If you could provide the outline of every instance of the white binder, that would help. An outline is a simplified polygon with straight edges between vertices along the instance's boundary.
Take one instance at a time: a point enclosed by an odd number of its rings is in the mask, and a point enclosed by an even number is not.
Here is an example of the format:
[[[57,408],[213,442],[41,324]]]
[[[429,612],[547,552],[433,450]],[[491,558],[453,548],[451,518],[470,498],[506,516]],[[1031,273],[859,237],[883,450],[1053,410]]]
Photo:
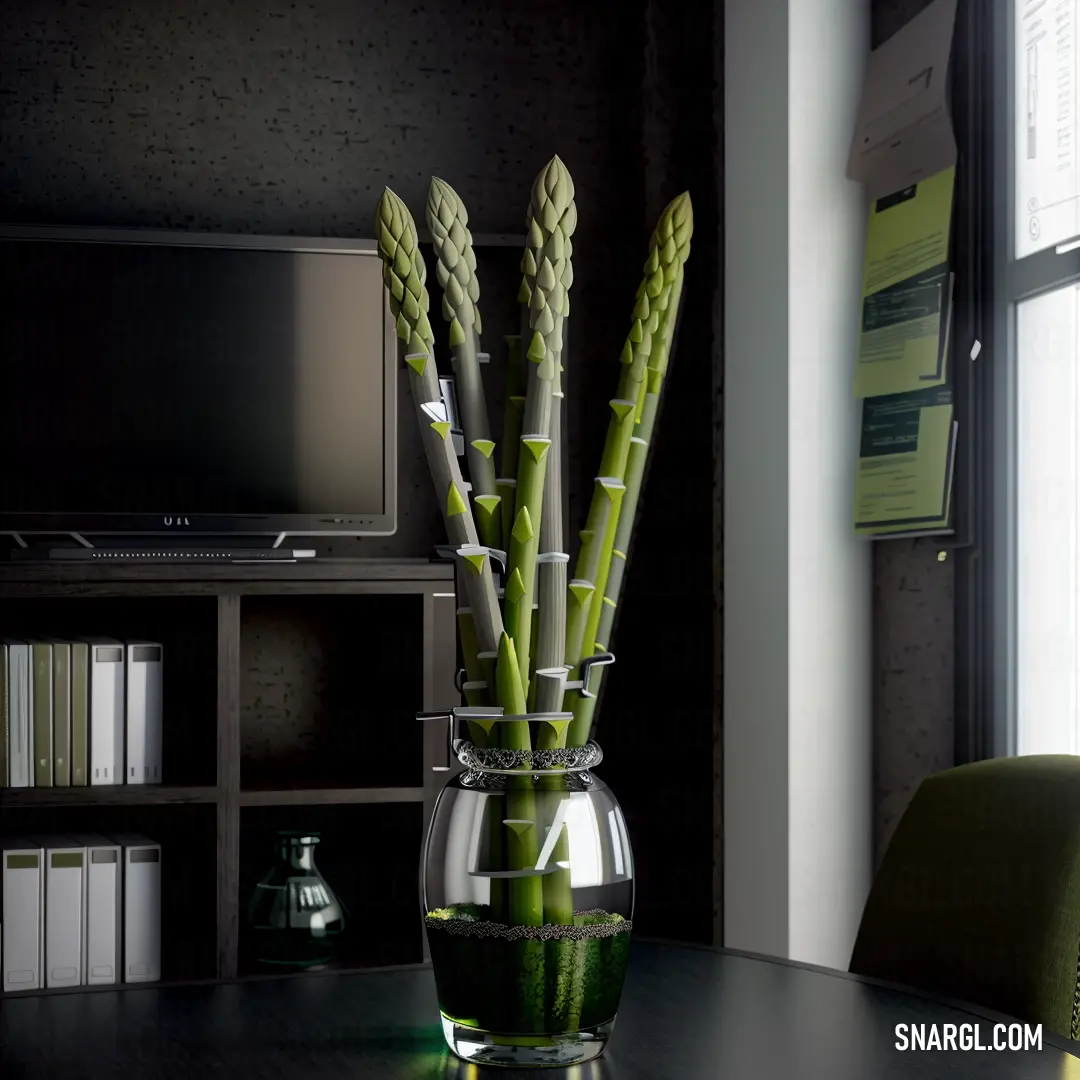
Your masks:
[[[47,640],[29,641],[31,678],[29,695],[31,727],[31,744],[33,748],[32,770],[32,784],[38,787],[52,787],[54,783],[53,730],[54,717],[53,712],[53,645]]]
[[[119,982],[122,933],[122,855],[120,846],[101,834],[73,834],[71,839],[86,849],[82,916],[83,953],[82,958],[83,977],[85,985],[110,985]]]
[[[4,992],[43,988],[44,851],[29,838],[7,837],[0,839],[2,886],[1,894],[3,907],[0,923],[2,927],[2,985]]]
[[[162,761],[162,646],[158,643],[133,641],[126,644],[126,761],[125,782],[129,784],[148,784],[161,783]]]
[[[8,677],[8,647],[5,641],[0,641],[0,787],[5,788],[9,786],[9,765],[8,761],[10,738]]]
[[[30,839],[44,851],[44,981],[47,988],[77,986],[83,984],[83,908],[86,852],[73,838],[64,836],[35,836]]]
[[[52,716],[53,780],[54,786],[71,786],[71,751],[72,729],[71,690],[71,643],[62,641],[52,641],[53,665]]]
[[[124,983],[159,981],[161,976],[161,846],[143,836],[130,834],[114,834],[111,839],[122,848],[123,874],[123,926],[122,969]]]
[[[125,710],[124,646],[118,641],[103,638],[92,638],[86,640],[90,648],[89,666],[90,672],[90,785],[113,785],[123,783],[124,757]]]
[[[5,638],[3,646],[7,664],[8,722],[8,745],[7,749],[9,776],[9,785],[14,788],[31,786],[33,774],[33,759],[30,690],[31,683],[30,662],[30,649],[28,643]]]

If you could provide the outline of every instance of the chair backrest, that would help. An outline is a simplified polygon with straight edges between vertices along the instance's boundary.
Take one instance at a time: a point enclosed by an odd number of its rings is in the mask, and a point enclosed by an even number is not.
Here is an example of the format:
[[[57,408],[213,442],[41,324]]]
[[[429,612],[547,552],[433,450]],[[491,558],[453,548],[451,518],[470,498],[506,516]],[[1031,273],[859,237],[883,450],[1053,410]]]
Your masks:
[[[930,776],[921,785],[897,827],[872,886],[852,956],[849,970],[984,1006],[1073,1039],[1080,1039],[1080,756],[1031,756],[995,759],[955,768]]]

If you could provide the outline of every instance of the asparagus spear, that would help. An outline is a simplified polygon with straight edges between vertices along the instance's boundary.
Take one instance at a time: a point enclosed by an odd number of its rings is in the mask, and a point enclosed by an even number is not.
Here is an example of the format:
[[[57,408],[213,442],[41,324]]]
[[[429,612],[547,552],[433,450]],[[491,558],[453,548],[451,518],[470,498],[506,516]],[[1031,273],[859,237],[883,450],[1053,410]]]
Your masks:
[[[507,879],[508,920],[512,925],[539,926],[544,922],[542,877],[536,869],[541,841],[537,816],[537,802],[531,776],[509,777],[506,799],[507,816],[501,824],[506,828],[504,849],[509,870],[518,872]],[[545,978],[543,941],[526,939],[521,945],[527,961],[520,972],[520,1001],[531,1031],[542,1029]],[[497,696],[506,716],[520,716],[527,712],[523,684],[512,639],[505,631],[500,638],[496,668]],[[531,744],[528,720],[508,720],[499,723],[501,745],[506,749],[528,750]]]
[[[416,243],[416,230],[408,210],[396,195],[387,188],[379,204],[376,226],[391,311],[397,322],[397,331],[410,372],[410,380],[431,471],[443,506],[449,536],[458,547],[459,560],[458,579],[468,603],[457,610],[467,675],[473,685],[486,684],[483,691],[474,689],[465,695],[472,704],[496,696],[496,669],[491,660],[505,636],[489,559],[476,547],[478,535],[463,497],[464,487],[449,438],[449,425],[439,418],[440,395],[432,352],[433,338],[427,316],[429,301],[424,284],[427,273]],[[453,221],[446,226],[444,238],[437,226],[443,222],[441,201],[433,209],[433,232],[441,248],[439,265],[445,270],[448,305],[466,320],[452,320],[451,336],[461,368],[475,362],[475,342],[480,328],[475,273],[470,273],[465,286],[449,273],[453,268],[470,270],[471,246],[452,233]],[[490,741],[489,727],[470,723],[470,736],[478,746]],[[503,892],[501,883],[493,882],[492,902]],[[538,881],[536,887],[542,912],[542,892]],[[515,857],[527,856],[527,852],[516,850]],[[528,914],[519,901],[519,914]]]
[[[666,372],[674,326],[677,320],[684,276],[681,268],[672,287],[670,301],[661,323],[661,347],[663,359],[659,362],[655,371],[651,369],[642,397],[641,419],[631,443],[626,470],[626,494],[612,553],[612,559],[597,630],[595,647],[598,652],[609,651],[614,620],[621,594],[629,548],[651,443],[663,377]]]
[[[550,429],[552,441],[542,512],[539,564],[539,610],[534,687],[536,711],[555,712],[561,711],[566,678],[565,655],[567,565],[569,557],[565,552],[563,513],[562,408],[564,397],[562,387],[562,334],[560,329]],[[542,878],[545,923],[572,925],[575,917],[571,880],[569,840],[565,823],[565,810],[560,811],[560,804],[570,800],[564,777],[546,775],[538,783],[551,811],[544,816],[559,830],[550,858],[556,869]],[[565,1005],[571,1000],[574,966],[566,962],[576,944],[570,940],[555,940],[548,943],[545,958],[547,980],[552,984],[551,1015],[556,1024],[566,1017]],[[567,722],[542,724],[536,740],[540,748],[565,746]],[[572,283],[572,243],[568,238],[566,262],[562,282],[567,291],[560,322],[569,314],[569,290]]]
[[[501,475],[496,482],[497,490],[501,497],[502,533],[504,538],[509,537],[513,521],[519,443],[525,399],[525,369],[522,354],[520,333],[505,336],[507,351],[506,390],[506,402],[500,466]]]
[[[466,490],[450,437],[449,424],[442,419],[442,404],[433,352],[433,336],[428,317],[429,299],[425,285],[426,269],[417,240],[416,226],[406,205],[387,187],[378,204],[375,227],[391,312],[395,319],[399,349],[408,369],[411,392],[421,429],[425,452],[436,489],[450,542],[460,549],[479,546],[475,522],[463,494]],[[503,627],[490,559],[483,553],[464,557],[463,575],[479,652],[495,653]]]
[[[618,412],[629,402],[640,402],[642,392],[641,385],[654,352],[659,345],[656,334],[662,314],[668,306],[672,284],[682,263],[679,248],[674,239],[676,211],[690,200],[688,195],[681,195],[666,207],[650,240],[650,255],[644,267],[644,276],[637,293],[632,331],[626,343],[629,348],[629,363],[625,363],[618,391],[619,402],[612,402],[613,416],[609,429],[600,471],[605,475],[624,476],[633,428]],[[603,541],[593,582],[596,588],[587,611],[582,643],[582,656],[592,655],[603,606],[600,600],[604,594],[615,532],[609,530]]]
[[[662,389],[667,369],[693,227],[692,208],[688,193],[683,193],[665,208],[652,238],[650,257],[645,268],[648,277],[639,293],[639,300],[651,290],[655,295],[651,316],[654,332],[649,339],[649,351],[643,379],[638,386],[636,414],[641,417],[628,445],[624,469],[625,493],[616,529],[607,548],[607,564],[616,568],[613,578],[603,568],[604,554],[598,560],[598,581],[590,599],[595,605],[595,620],[585,626],[582,645],[583,655],[605,650],[610,643],[610,631],[623,580],[626,557],[633,529]],[[588,740],[597,698],[576,695],[571,706],[574,716],[568,735],[569,745],[583,745]],[[620,384],[621,391],[629,392],[629,384]],[[597,680],[603,676],[601,669],[592,676]]]
[[[457,611],[458,637],[465,666],[466,682],[462,689],[466,704],[473,706],[490,704],[493,698],[493,688],[492,683],[493,667],[479,657],[479,651],[471,610],[466,606],[458,606]],[[475,745],[482,747],[486,745],[486,738],[477,738],[478,726],[470,721],[470,736]],[[464,595],[465,589],[460,572],[457,587],[460,594]]]
[[[557,156],[542,170],[533,186],[529,235],[525,264],[536,275],[528,281],[529,303],[528,373],[518,459],[515,510],[509,541],[508,575],[504,592],[506,632],[500,638],[496,670],[497,699],[508,716],[524,714],[527,706],[528,658],[539,525],[542,519],[546,461],[550,446],[551,393],[560,351],[561,321],[566,292],[566,242],[576,223],[572,180]],[[506,852],[508,869],[515,872],[508,880],[508,914],[512,924],[541,925],[544,920],[545,885],[535,868],[541,839],[536,795],[530,775],[508,780]],[[545,949],[542,940],[522,942],[526,955],[520,988],[529,1026],[538,1031],[544,1024]],[[500,744],[506,749],[531,750],[528,721],[500,722]],[[566,894],[557,899],[569,903],[568,880]]]
[[[520,573],[522,594],[512,613],[507,611],[506,629],[514,644],[525,690],[528,685],[535,575],[550,436],[552,390],[561,348],[562,321],[567,290],[562,281],[566,275],[567,243],[576,225],[573,180],[557,155],[542,169],[533,186],[529,232],[524,263],[529,293],[529,323],[531,335],[527,352],[527,391],[520,443],[514,522],[508,545],[508,572],[512,578],[515,570]]]
[[[450,325],[450,338],[457,395],[461,412],[478,532],[485,546],[500,548],[501,522],[493,456],[495,445],[491,439],[477,350],[479,343],[479,308],[474,298],[479,296],[474,254],[466,209],[454,189],[442,179],[432,178],[425,209],[437,259],[436,273],[443,290],[442,312]]]
[[[526,397],[527,375],[522,343],[531,341],[529,311],[532,292],[526,270],[530,267],[535,277],[535,259],[527,245],[520,263],[522,276],[517,297],[521,327],[520,332],[505,336],[508,360],[501,468],[502,476],[497,482],[502,499],[503,536],[509,538],[513,527],[516,507],[516,478],[519,462],[519,447]],[[530,229],[532,222],[531,203],[526,214],[526,230]]]
[[[535,677],[530,684],[533,702],[531,707],[540,712],[561,712],[566,675],[565,658],[567,564],[570,556],[564,552],[562,426],[563,403],[562,376],[562,330],[560,325],[552,397],[550,428],[551,446],[543,496],[537,571],[539,608],[536,629]],[[563,324],[569,309],[569,289],[573,280],[572,257],[572,241],[567,239],[567,254],[561,279],[567,292],[559,322]]]
[[[537,573],[539,608],[537,627],[535,672],[530,685],[533,696],[533,708],[539,712],[557,712],[561,710],[567,669],[564,664],[567,608],[566,600],[568,555],[564,552],[562,503],[561,402],[559,392],[553,406],[547,482],[544,491]]]
[[[563,550],[563,474],[561,425],[562,421],[562,363],[557,364],[551,422],[551,446],[543,504],[538,571],[539,614],[536,645],[536,668],[531,687],[535,696],[534,709],[539,712],[561,711],[567,670],[564,666],[567,570],[568,557]],[[544,817],[560,830],[551,853],[551,863],[558,868],[542,878],[544,923],[573,925],[574,907],[571,880],[569,844],[564,814],[558,811],[558,803],[570,800],[564,776],[541,777],[539,785],[550,811]],[[546,978],[552,985],[551,1007],[555,1023],[564,1018],[566,1004],[572,997],[573,966],[565,961],[576,945],[572,940],[549,941],[545,951]],[[537,739],[539,748],[565,746],[567,723],[542,724]],[[568,259],[567,285],[571,271]]]
[[[582,659],[593,654],[600,602],[603,594],[622,494],[625,489],[622,481],[635,424],[640,389],[644,381],[654,331],[658,322],[657,303],[664,288],[661,256],[664,240],[659,226],[650,240],[650,256],[645,265],[643,279],[637,291],[631,326],[620,357],[622,367],[616,397],[609,402],[611,413],[598,476],[594,481],[594,492],[588,513],[574,575],[569,587],[565,658],[571,669],[571,678],[578,675]],[[672,202],[661,217],[661,224],[671,215]]]

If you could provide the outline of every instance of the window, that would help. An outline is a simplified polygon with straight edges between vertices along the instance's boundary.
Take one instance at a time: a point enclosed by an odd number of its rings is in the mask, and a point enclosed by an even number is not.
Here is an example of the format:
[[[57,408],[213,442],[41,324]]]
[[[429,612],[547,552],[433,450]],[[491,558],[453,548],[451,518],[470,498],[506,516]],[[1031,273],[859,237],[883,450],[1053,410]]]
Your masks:
[[[1003,607],[1012,621],[1007,660],[1013,676],[1009,690],[1008,747],[1018,753],[1080,753],[1080,140],[1080,0],[1011,0],[1011,12],[1002,28],[1002,58],[1008,58],[1006,115],[1009,147],[998,159],[1007,172],[1010,218],[1000,246],[1007,255],[999,275],[1008,376],[998,386],[1011,400],[998,413],[1008,430],[991,429],[1007,446],[999,512],[1010,514],[1003,567],[1011,602]]]

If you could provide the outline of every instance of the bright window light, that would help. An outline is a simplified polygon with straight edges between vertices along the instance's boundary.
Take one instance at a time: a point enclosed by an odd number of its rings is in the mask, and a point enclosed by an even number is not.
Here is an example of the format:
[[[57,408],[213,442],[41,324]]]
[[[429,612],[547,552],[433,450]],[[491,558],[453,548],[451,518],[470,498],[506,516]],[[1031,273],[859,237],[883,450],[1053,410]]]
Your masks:
[[[1017,752],[1021,754],[1080,753],[1080,456],[1080,286],[1070,285],[1017,304]]]
[[[1072,240],[1080,234],[1080,166],[1077,142],[1077,53],[1080,0],[1014,0],[1014,62],[1015,257],[1019,259]]]

